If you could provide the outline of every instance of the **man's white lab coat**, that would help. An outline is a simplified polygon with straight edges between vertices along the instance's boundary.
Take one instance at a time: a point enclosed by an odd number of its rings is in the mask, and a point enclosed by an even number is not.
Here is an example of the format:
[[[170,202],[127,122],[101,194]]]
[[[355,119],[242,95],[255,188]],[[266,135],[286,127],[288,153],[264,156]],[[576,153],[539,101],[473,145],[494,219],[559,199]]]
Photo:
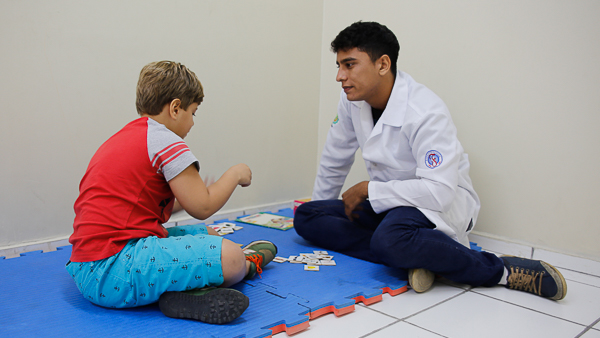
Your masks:
[[[469,246],[468,235],[470,222],[475,225],[480,206],[479,198],[473,188],[469,174],[469,160],[457,138],[457,132],[447,108],[441,99],[426,87],[414,81],[410,75],[399,71],[386,107],[378,122],[374,127],[370,105],[363,101],[349,102],[342,90],[338,110],[338,114],[329,131],[317,174],[313,192],[313,200],[338,199],[347,174],[353,163],[356,150],[360,147],[370,179],[368,187],[369,200],[374,210],[378,213],[400,206],[413,206],[418,208],[438,229],[465,246]]]

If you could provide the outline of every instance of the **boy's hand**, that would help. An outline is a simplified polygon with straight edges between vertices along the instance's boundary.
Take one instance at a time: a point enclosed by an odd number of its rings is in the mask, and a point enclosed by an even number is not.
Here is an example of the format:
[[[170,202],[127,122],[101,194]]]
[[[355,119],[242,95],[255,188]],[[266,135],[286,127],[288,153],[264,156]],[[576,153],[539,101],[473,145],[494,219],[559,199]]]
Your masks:
[[[240,164],[233,166],[232,169],[236,171],[238,173],[239,177],[238,184],[243,187],[245,187],[250,186],[252,178],[252,173],[250,169],[246,164],[240,163]]]

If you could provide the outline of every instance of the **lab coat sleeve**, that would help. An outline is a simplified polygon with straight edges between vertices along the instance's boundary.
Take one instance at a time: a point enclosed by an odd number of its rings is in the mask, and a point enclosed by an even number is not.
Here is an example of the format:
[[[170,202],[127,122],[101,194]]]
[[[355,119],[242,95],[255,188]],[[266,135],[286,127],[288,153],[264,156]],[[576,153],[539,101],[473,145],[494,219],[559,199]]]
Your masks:
[[[408,136],[412,154],[417,164],[414,178],[399,180],[391,180],[384,182],[370,181],[368,188],[370,202],[375,212],[382,212],[400,206],[413,206],[439,212],[449,211],[455,197],[458,183],[460,155],[462,157],[462,148],[457,138],[457,132],[449,114],[445,108],[438,112],[430,112],[424,115],[416,122],[403,126]]]
[[[342,92],[338,108],[338,114],[336,119],[332,124],[329,130],[324,148],[321,157],[314,186],[312,200],[338,199],[345,180],[351,168],[355,158],[355,154],[358,148],[358,143],[350,115],[350,102],[344,99],[345,97],[344,93]]]

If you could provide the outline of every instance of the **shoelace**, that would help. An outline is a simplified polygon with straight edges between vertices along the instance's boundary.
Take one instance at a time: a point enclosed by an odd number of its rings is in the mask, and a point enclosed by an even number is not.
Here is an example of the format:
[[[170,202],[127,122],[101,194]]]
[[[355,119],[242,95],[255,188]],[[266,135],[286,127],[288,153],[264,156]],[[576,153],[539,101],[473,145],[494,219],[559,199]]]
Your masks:
[[[262,270],[261,266],[263,261],[263,256],[258,254],[251,254],[253,255],[249,255],[245,256],[247,260],[255,264],[256,268],[256,272],[259,276],[261,279]]]
[[[543,276],[545,272],[544,271],[540,272],[534,270],[514,268],[512,265],[510,268],[511,272],[507,279],[508,284],[509,288],[528,292],[536,294],[541,296],[541,289]]]

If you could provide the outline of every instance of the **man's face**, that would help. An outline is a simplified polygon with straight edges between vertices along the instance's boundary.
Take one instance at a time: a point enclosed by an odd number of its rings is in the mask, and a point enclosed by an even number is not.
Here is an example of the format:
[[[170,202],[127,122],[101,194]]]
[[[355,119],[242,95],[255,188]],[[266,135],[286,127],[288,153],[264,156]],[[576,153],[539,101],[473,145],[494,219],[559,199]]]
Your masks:
[[[337,63],[339,69],[335,80],[341,83],[349,101],[357,101],[364,100],[368,102],[370,98],[375,97],[381,80],[378,70],[377,61],[374,64],[367,53],[360,51],[356,48],[345,51],[337,51]]]

